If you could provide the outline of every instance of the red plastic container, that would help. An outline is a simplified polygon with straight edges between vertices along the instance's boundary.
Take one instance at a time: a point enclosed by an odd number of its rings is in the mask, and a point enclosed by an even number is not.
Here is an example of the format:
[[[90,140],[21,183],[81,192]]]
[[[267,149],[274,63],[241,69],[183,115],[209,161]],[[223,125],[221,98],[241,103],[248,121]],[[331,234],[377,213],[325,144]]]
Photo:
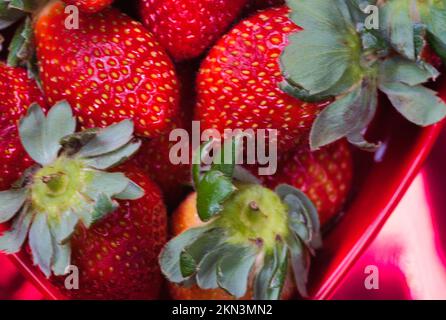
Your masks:
[[[348,271],[375,237],[404,194],[424,162],[439,134],[445,122],[426,128],[420,128],[407,122],[389,106],[384,106],[385,112],[381,112],[371,129],[369,135],[383,142],[383,147],[375,154],[357,151],[355,155],[355,181],[350,200],[346,206],[346,210],[328,232],[324,236],[324,248],[319,252],[314,260],[310,278],[309,291],[312,299],[329,299]],[[28,254],[23,252],[17,255],[12,255],[11,258],[28,279],[32,281],[45,295],[49,299],[65,299],[32,264]]]

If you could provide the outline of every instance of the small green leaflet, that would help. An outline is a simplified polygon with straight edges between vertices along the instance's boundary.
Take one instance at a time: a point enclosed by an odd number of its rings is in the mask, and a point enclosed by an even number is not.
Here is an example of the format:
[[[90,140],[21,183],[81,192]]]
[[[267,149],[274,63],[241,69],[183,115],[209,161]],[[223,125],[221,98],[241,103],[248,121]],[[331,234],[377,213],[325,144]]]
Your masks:
[[[431,90],[420,85],[412,87],[403,83],[393,82],[391,83],[382,83],[380,87],[381,90],[386,93],[395,108],[408,120],[420,126],[428,126],[438,122],[446,116],[446,104],[441,98],[437,96],[435,91]]]
[[[65,102],[60,102],[51,108],[46,118],[41,107],[36,104],[31,105],[25,117],[20,120],[19,127],[20,138],[24,147],[30,156],[38,163],[42,165],[48,165],[56,159],[59,151],[62,147],[60,143],[61,139],[66,136],[74,133],[76,125],[70,106]]]
[[[26,189],[14,189],[6,191],[0,191],[0,223],[6,222],[12,219],[23,205],[27,197],[28,193]]]
[[[229,178],[219,171],[212,170],[205,173],[196,189],[197,193],[197,208],[201,221],[207,221],[217,214],[221,211],[223,202],[231,196],[236,189],[232,183],[231,178]]]
[[[206,232],[213,228],[209,226],[202,226],[204,227],[193,228],[186,231],[171,240],[167,244],[163,249],[159,257],[159,262],[163,273],[171,282],[178,283],[185,281],[187,277],[184,277],[180,266],[181,260],[181,255],[187,247],[194,243],[198,239]]]
[[[416,60],[415,51],[415,38],[414,27],[411,15],[411,10],[410,8],[413,2],[412,0],[406,0],[402,1],[398,0],[399,1],[387,1],[380,9],[381,14],[380,25],[380,30],[385,30],[384,34],[395,50],[405,57],[412,60]]]
[[[219,286],[237,298],[243,297],[247,292],[249,276],[250,272],[253,267],[257,254],[257,248],[253,245],[244,246],[238,245],[234,245],[232,249],[227,252],[220,260],[217,266],[217,281]]]
[[[279,240],[272,251],[265,253],[263,265],[259,272],[254,280],[254,300],[278,300],[280,297],[288,270],[288,246],[280,241]]]

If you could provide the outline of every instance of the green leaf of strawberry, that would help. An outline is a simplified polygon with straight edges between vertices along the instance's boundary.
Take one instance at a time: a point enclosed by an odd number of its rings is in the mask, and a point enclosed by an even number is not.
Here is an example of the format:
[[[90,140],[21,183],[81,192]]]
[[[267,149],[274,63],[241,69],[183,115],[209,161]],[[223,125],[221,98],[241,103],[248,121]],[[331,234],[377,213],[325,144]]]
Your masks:
[[[219,213],[222,209],[221,205],[236,189],[229,178],[224,173],[214,170],[212,170],[204,174],[197,189],[199,198],[197,207],[200,218],[204,221],[211,219],[215,215]]]
[[[181,256],[185,249],[187,247],[196,241],[203,234],[212,229],[208,226],[190,229],[170,241],[164,248],[160,255],[159,261],[163,272],[169,280],[176,283],[180,283],[186,280],[187,277],[184,277],[181,270],[181,266],[180,262]]]
[[[249,245],[245,246],[239,245],[234,245],[221,257],[217,267],[217,282],[221,288],[225,290],[237,298],[243,297],[246,293],[248,286],[248,280],[250,272],[254,265],[257,254],[257,248]]]
[[[27,195],[27,190],[25,188],[21,189],[4,191],[0,192],[0,224],[10,220],[23,205],[26,199]]]
[[[310,146],[314,150],[345,137],[353,144],[365,150],[375,151],[379,144],[368,142],[364,137],[365,130],[373,119],[377,109],[378,89],[386,94],[393,105],[406,119],[418,125],[425,126],[438,122],[446,117],[446,103],[431,90],[426,88],[425,84],[438,78],[439,72],[427,62],[422,60],[427,41],[426,29],[433,38],[441,29],[438,18],[443,16],[445,2],[439,0],[433,7],[419,1],[415,3],[397,0],[380,3],[381,21],[380,30],[369,30],[365,25],[365,15],[360,13],[370,1],[330,1],[328,5],[325,1],[289,0],[288,5],[292,10],[291,18],[305,29],[291,36],[289,45],[282,53],[282,70],[286,80],[281,86],[283,91],[299,99],[311,102],[327,100],[335,100],[322,111],[314,123],[310,134]],[[443,47],[443,43],[437,41],[437,47]]]
[[[288,261],[294,257],[294,269],[302,274],[295,275],[296,283],[302,293],[306,294],[305,287],[308,271],[308,261],[304,264],[300,257],[307,257],[321,246],[320,225],[318,215],[314,205],[302,192],[288,185],[279,185],[275,192],[260,185],[257,179],[251,179],[251,175],[239,174],[243,179],[237,179],[236,157],[226,157],[228,162],[220,163],[224,150],[215,152],[217,164],[212,164],[208,171],[201,172],[200,164],[194,165],[195,186],[197,193],[197,211],[205,225],[202,227],[190,229],[171,240],[164,248],[159,259],[162,271],[171,282],[191,285],[195,284],[204,289],[223,289],[235,297],[244,297],[249,287],[254,289],[254,296],[260,299],[279,299],[288,272]],[[226,144],[236,154],[240,146],[236,143],[237,139],[231,139]],[[301,246],[287,241],[292,235]],[[210,142],[201,147],[201,151],[206,150]],[[204,158],[201,152],[195,156]],[[255,279],[251,285],[250,279]],[[249,277],[254,272],[254,277]]]
[[[27,17],[22,25],[17,29],[15,34],[10,44],[9,48],[9,52],[7,60],[7,64],[10,66],[15,67],[23,63],[29,61],[31,56],[33,55],[32,42],[33,34],[32,27],[32,23],[31,18]]]
[[[414,26],[412,22],[411,11],[411,1],[387,1],[382,7],[380,11],[381,13],[381,27],[384,31],[385,37],[387,38],[394,49],[407,59],[416,60],[415,51],[415,39]]]
[[[33,104],[28,110],[27,116],[20,121],[19,130],[22,143],[29,155],[38,163],[42,165],[47,165],[55,160],[61,147],[60,140],[64,137],[73,133],[75,129],[76,124],[69,105],[65,102],[61,102],[53,107],[49,112],[46,118],[40,106]]]
[[[418,125],[423,126],[427,126],[438,122],[446,116],[446,105],[441,98],[437,96],[435,91],[429,89],[419,85],[410,87],[408,84],[394,82],[392,83],[382,83],[379,88],[384,92],[385,92],[394,106],[405,118]]]
[[[1,1],[0,2],[0,30],[4,29],[8,27],[19,20],[24,16],[24,13],[21,11],[10,7],[10,5],[9,1],[3,0]]]

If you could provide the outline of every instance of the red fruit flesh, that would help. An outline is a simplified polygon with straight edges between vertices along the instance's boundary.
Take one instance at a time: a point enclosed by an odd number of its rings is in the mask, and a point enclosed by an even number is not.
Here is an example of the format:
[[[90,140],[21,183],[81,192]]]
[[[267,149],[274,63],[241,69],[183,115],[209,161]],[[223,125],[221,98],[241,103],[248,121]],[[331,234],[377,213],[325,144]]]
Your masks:
[[[279,56],[286,45],[288,36],[299,29],[288,17],[288,7],[268,9],[243,21],[219,41],[203,63],[197,81],[198,89],[198,99],[196,111],[196,115],[201,122],[202,129],[216,128],[221,132],[225,129],[277,129],[280,150],[288,150],[300,142],[307,142],[308,133],[315,118],[327,103],[317,104],[305,103],[294,98],[281,91],[278,84],[284,80],[279,65]]]
[[[91,13],[95,13],[100,11],[104,9],[110,5],[113,1],[114,0],[64,0],[65,3],[77,6],[82,12]]]
[[[110,214],[87,230],[81,228],[72,239],[72,264],[79,268],[79,290],[65,290],[64,285],[64,279],[59,277],[53,280],[69,298],[78,299],[159,299],[162,282],[162,277],[157,260],[162,246],[166,243],[167,231],[167,224],[166,211],[158,187],[141,171],[134,166],[124,165],[116,170],[123,172],[132,180],[144,189],[145,193],[144,197],[138,200],[130,201],[121,201],[119,209]]]
[[[177,112],[178,102],[177,80],[173,65],[167,55],[151,34],[145,30],[143,26],[115,9],[107,9],[95,15],[79,14],[79,29],[66,29],[65,24],[64,4],[57,2],[48,6],[38,18],[35,29],[38,56],[40,63],[40,73],[46,95],[52,104],[65,98],[72,106],[83,127],[103,127],[131,117],[134,121],[137,136],[155,137],[167,130]]]
[[[352,182],[353,170],[353,162],[351,152],[347,142],[343,141],[328,146],[316,152],[310,152],[308,147],[301,147],[289,153],[284,154],[279,157],[278,170],[276,174],[271,176],[261,176],[259,177],[266,186],[270,188],[274,188],[280,184],[289,184],[299,189],[306,194],[315,205],[318,211],[321,223],[323,225],[332,220],[340,211],[348,196]]]
[[[246,0],[141,0],[140,7],[142,19],[147,27],[156,35],[161,43],[168,51],[176,61],[198,57],[221,36],[235,19],[248,1]]]

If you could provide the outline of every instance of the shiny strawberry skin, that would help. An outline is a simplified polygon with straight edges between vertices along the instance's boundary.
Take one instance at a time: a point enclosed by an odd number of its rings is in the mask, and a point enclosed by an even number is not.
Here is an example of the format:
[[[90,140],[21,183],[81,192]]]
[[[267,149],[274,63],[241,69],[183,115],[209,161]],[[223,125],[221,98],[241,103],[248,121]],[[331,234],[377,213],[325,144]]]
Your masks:
[[[100,11],[104,9],[110,5],[113,1],[114,0],[64,0],[65,3],[77,6],[82,12],[91,13],[95,13]]]
[[[331,145],[312,153],[307,146],[300,147],[293,151],[279,156],[278,167],[278,171],[273,176],[261,176],[259,177],[266,186],[273,188],[280,184],[289,184],[299,189],[306,194],[315,205],[319,213],[321,225],[324,225],[335,217],[341,210],[348,196],[351,187],[353,174],[353,166],[352,155],[347,142],[343,141]]]
[[[169,209],[175,209],[187,193],[191,182],[191,166],[188,164],[173,164],[169,156],[171,149],[177,142],[169,142],[169,136],[169,132],[156,139],[146,139],[137,155],[132,160],[141,168],[159,185],[163,192],[166,203]],[[188,61],[177,65],[177,71],[180,82],[181,101],[180,106],[180,116],[174,120],[174,129],[185,129],[190,135],[193,116],[193,108],[195,104],[195,92],[194,87],[196,75],[199,65],[195,62]],[[190,148],[188,153],[192,154]]]
[[[140,168],[146,172],[148,176],[156,182],[160,187],[163,193],[165,201],[170,209],[175,208],[181,201],[187,192],[187,185],[191,185],[191,167],[187,164],[173,164],[169,156],[171,148],[177,143],[175,142],[169,142],[169,135],[164,135],[162,137],[150,140],[146,140],[143,144],[140,150],[133,160]]]
[[[237,17],[247,2],[246,0],[141,0],[140,5],[140,10],[142,19],[147,27],[157,36],[162,45],[166,48],[173,58],[177,61],[187,59],[198,57],[220,37]]]
[[[201,122],[202,129],[216,128],[221,132],[225,129],[276,129],[278,133],[279,146],[281,151],[290,149],[295,145],[301,142],[307,143],[308,133],[315,118],[327,103],[314,104],[301,102],[280,90],[279,85],[284,79],[279,66],[279,58],[282,51],[287,44],[289,35],[300,30],[288,17],[288,8],[281,7],[267,10],[244,20],[218,42],[211,51],[203,63],[197,81],[198,99],[196,111],[196,116]]]
[[[33,103],[37,103],[43,107],[45,107],[45,101],[42,93],[34,80],[29,78],[26,71],[21,68],[15,68],[7,66],[4,62],[0,62],[0,128],[10,125],[15,125],[20,118],[25,114],[28,107]]]
[[[81,228],[72,239],[72,264],[79,268],[79,290],[64,290],[64,278],[53,278],[54,283],[61,288],[63,293],[73,299],[155,299],[159,298],[162,282],[162,277],[157,261],[159,252],[166,241],[167,233],[167,222],[166,211],[159,188],[139,169],[130,165],[123,165],[116,170],[123,172],[133,181],[144,189],[145,193],[143,198],[131,201],[121,201],[119,209],[110,214],[87,230]]]
[[[141,25],[115,9],[107,9],[94,15],[79,14],[79,29],[68,30],[64,25],[65,18],[64,6],[60,1],[48,6],[38,18],[35,29],[38,56],[40,64],[40,74],[45,92],[50,103],[65,99],[72,105],[79,120],[83,127],[103,127],[131,117],[134,121],[137,136],[155,137],[167,130],[171,124],[172,118],[176,115],[178,106],[178,96],[177,79],[172,62],[150,33]]]
[[[10,189],[12,184],[19,179],[25,170],[34,164],[33,160],[28,156],[21,143],[16,126],[14,125],[10,125],[0,129],[0,191]]]
[[[32,103],[37,103],[45,108],[46,104],[42,93],[34,80],[29,78],[26,71],[21,68],[15,68],[7,66],[4,62],[0,62],[0,166],[0,191],[5,190],[10,188],[12,183],[19,179],[23,172],[34,163],[25,151],[18,136],[17,123],[19,119],[25,115],[28,108]]]

